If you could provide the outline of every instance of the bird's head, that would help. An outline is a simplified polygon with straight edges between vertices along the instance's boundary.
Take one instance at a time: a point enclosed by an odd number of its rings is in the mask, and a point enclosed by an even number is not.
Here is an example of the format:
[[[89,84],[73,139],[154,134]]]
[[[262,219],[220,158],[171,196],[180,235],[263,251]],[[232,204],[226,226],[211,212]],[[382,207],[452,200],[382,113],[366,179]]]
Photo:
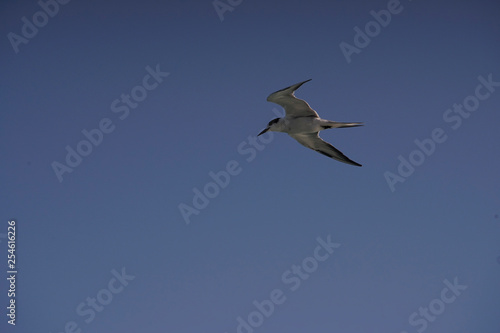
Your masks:
[[[280,131],[281,126],[279,124],[281,118],[275,118],[269,122],[265,129],[261,131],[258,135],[259,136],[267,132],[268,131]]]

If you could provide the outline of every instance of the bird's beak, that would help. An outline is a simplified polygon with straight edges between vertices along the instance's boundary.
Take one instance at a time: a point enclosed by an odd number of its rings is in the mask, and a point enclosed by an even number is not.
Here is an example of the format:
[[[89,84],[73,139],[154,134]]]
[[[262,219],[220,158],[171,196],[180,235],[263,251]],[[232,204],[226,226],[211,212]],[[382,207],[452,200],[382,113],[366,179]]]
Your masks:
[[[269,132],[270,127],[268,127],[266,128],[260,132],[257,136],[259,136],[267,132],[268,130]]]

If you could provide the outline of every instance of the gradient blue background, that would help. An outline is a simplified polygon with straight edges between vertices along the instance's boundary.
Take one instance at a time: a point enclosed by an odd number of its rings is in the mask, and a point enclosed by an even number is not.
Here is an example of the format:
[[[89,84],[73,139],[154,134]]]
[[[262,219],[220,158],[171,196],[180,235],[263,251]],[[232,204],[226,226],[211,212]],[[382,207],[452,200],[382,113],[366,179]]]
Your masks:
[[[236,332],[237,318],[255,310],[252,301],[266,299],[274,288],[282,289],[288,299],[254,332],[418,332],[408,321],[410,314],[439,297],[445,278],[469,286],[424,332],[500,332],[500,257],[499,88],[455,131],[443,119],[443,112],[473,93],[480,75],[500,81],[500,6],[497,1],[402,1],[403,10],[348,64],[339,47],[340,42],[353,43],[355,25],[362,28],[372,18],[369,11],[385,9],[388,1],[244,1],[220,20],[211,1],[148,1],[70,1],[16,54],[7,37],[8,32],[21,33],[23,15],[30,19],[40,8],[36,1],[2,1],[0,19],[2,61],[0,67],[1,233],[6,233],[8,219],[17,219],[18,301],[16,328],[6,324],[6,239],[1,237],[1,332],[62,332],[66,323],[74,320],[84,332]],[[321,136],[364,167],[359,168],[334,161],[303,147],[285,134],[279,134],[249,163],[237,146],[256,134],[275,116],[266,98],[271,92],[310,78],[314,79],[296,91],[324,118],[339,121],[364,121],[365,127],[324,131]],[[116,128],[60,184],[51,167],[52,161],[64,162],[66,145],[74,146],[84,138],[80,131],[96,128],[102,118],[111,118]],[[179,203],[191,204],[194,188],[202,189],[210,180],[209,172],[222,170],[231,159],[238,162],[242,170],[187,226],[178,209]],[[426,138],[439,126],[448,137],[404,183],[397,184],[395,193],[389,189],[383,172],[397,172],[399,154],[407,158],[416,147],[413,140]],[[282,282],[281,274],[312,254],[318,237],[328,237],[342,246],[293,292]],[[124,121],[111,111],[110,103],[142,82],[147,65],[171,73]],[[123,268],[136,278],[87,324],[75,311],[76,306],[106,287],[112,277],[111,270]]]

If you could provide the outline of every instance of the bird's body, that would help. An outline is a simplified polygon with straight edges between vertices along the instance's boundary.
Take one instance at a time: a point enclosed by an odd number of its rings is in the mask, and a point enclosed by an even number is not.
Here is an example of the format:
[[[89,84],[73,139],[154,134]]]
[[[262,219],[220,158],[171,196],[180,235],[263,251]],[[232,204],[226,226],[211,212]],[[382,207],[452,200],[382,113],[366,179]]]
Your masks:
[[[345,163],[360,166],[362,165],[355,162],[346,157],[345,155],[330,144],[322,140],[319,136],[319,132],[324,129],[362,126],[362,123],[354,122],[349,123],[343,122],[338,122],[322,119],[319,116],[304,100],[299,99],[294,96],[294,92],[303,84],[311,80],[306,80],[273,93],[266,100],[282,106],[285,110],[286,114],[285,118],[276,118],[269,122],[267,127],[258,135],[260,135],[268,131],[282,132],[286,133],[303,145],[320,153]]]
[[[347,127],[345,124],[353,124],[350,126],[362,126],[358,123],[340,123],[327,120],[316,117],[285,117],[280,119],[279,123],[275,127],[274,131],[280,132],[284,132],[290,135],[294,134],[298,134],[315,133],[328,128]],[[339,126],[339,124],[343,124],[343,126]],[[276,130],[279,128],[280,130]]]

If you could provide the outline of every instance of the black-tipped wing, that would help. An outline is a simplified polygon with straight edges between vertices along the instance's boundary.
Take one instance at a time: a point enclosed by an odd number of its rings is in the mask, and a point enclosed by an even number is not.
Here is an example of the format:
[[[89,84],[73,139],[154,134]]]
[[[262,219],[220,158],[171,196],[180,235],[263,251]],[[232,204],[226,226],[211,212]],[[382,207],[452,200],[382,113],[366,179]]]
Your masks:
[[[318,132],[314,133],[306,134],[290,134],[290,136],[306,147],[314,150],[324,155],[342,162],[353,165],[358,166],[363,166],[358,163],[353,161],[347,157],[340,151],[330,144],[326,142],[319,137]]]
[[[283,107],[288,117],[319,117],[317,113],[303,100],[299,99],[295,97],[294,92],[296,90],[303,84],[311,80],[311,79],[298,83],[286,88],[280,90],[273,93],[268,96],[267,101],[275,103]]]

